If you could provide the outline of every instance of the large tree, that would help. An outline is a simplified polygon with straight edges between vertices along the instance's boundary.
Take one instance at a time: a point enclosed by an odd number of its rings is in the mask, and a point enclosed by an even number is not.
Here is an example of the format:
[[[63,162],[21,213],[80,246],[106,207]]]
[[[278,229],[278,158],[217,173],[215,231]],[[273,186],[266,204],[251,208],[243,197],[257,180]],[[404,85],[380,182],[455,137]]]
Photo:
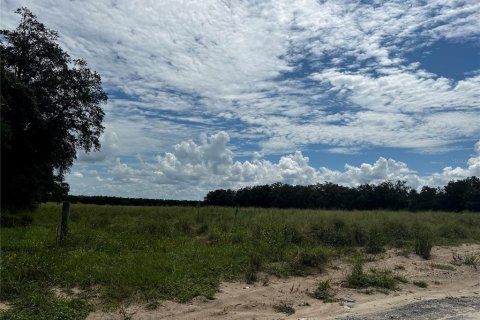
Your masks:
[[[73,59],[58,45],[58,33],[47,28],[26,8],[21,8],[16,11],[21,17],[20,23],[15,30],[1,30],[0,48],[1,52],[1,195],[2,208],[34,208],[36,204],[59,191],[68,191],[68,186],[64,181],[64,177],[76,158],[77,149],[82,149],[88,152],[100,148],[99,138],[104,129],[102,125],[104,114],[101,105],[107,102],[107,96],[102,88],[100,75],[89,69],[85,61]]]

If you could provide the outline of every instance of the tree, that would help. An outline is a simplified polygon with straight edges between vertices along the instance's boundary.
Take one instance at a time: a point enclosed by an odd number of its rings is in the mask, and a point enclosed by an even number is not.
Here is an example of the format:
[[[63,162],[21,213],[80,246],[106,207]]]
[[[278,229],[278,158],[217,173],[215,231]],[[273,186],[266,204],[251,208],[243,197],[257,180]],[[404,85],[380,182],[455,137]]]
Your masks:
[[[26,8],[21,8],[16,11],[21,17],[20,23],[15,30],[1,30],[0,48],[1,52],[1,158],[2,180],[1,197],[3,208],[34,208],[37,203],[56,194],[65,194],[68,190],[68,186],[63,180],[76,158],[77,149],[82,149],[86,151],[99,150],[100,146],[99,138],[105,128],[101,125],[105,114],[100,106],[107,102],[107,96],[102,88],[99,74],[89,69],[85,61],[73,59],[58,45],[58,33],[47,28],[37,20],[36,16]]]

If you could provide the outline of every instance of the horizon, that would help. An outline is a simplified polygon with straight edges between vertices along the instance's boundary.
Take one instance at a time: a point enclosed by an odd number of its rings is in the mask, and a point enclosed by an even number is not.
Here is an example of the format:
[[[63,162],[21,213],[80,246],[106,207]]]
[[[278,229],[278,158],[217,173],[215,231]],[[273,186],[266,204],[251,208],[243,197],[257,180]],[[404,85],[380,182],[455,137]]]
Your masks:
[[[173,0],[140,5],[131,1],[112,1],[107,4],[94,1],[2,1],[1,29],[14,29],[20,19],[14,12],[17,7],[26,6],[49,28],[59,33],[59,43],[72,57],[85,59],[90,67],[101,75],[104,89],[108,94],[101,151],[87,154],[80,152],[67,178],[72,195],[80,195],[179,200],[202,200],[209,190],[234,189],[277,182],[301,185],[329,182],[351,186],[402,180],[415,189],[423,185],[442,186],[450,181],[480,175],[480,2],[462,1],[447,5],[442,1],[384,3],[373,1],[308,1],[292,3],[286,1],[240,2],[217,1],[180,3]]]

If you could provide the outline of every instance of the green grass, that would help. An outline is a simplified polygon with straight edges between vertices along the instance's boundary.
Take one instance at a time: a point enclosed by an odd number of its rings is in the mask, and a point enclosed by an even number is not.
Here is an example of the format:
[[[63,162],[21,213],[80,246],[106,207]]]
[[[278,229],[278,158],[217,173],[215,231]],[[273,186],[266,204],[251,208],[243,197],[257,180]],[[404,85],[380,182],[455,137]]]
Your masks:
[[[2,315],[3,319],[82,319],[91,307],[92,296],[98,295],[103,308],[117,308],[122,303],[135,299],[145,304],[165,299],[187,301],[197,296],[213,298],[221,281],[238,281],[255,282],[259,271],[283,277],[321,272],[327,268],[332,257],[352,254],[352,247],[363,247],[369,252],[382,252],[384,247],[393,246],[413,250],[418,239],[422,239],[422,230],[429,230],[428,243],[449,244],[480,241],[480,218],[479,214],[428,212],[388,212],[380,211],[362,212],[206,207],[144,207],[71,205],[70,233],[64,246],[56,246],[55,240],[61,209],[60,205],[49,203],[40,206],[32,215],[35,221],[30,225],[1,229],[2,260],[0,300],[11,302],[14,309]],[[68,289],[76,286],[85,292],[83,296],[72,298],[54,297],[52,287]],[[380,271],[376,277],[383,277]]]
[[[320,300],[326,303],[334,302],[338,301],[335,297],[335,296],[328,280],[324,281],[321,281],[318,285],[317,289],[309,295],[312,297]]]
[[[442,264],[431,264],[432,267],[436,269],[444,270],[449,271],[455,271],[456,269],[456,268],[450,265]]]

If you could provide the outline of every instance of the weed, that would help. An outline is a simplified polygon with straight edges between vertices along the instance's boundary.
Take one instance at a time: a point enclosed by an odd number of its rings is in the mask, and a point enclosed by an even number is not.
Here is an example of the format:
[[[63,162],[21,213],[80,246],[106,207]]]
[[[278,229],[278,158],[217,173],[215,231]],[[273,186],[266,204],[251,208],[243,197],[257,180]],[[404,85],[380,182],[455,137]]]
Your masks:
[[[401,283],[408,283],[408,280],[404,277],[399,275],[395,275],[394,278],[397,281]]]
[[[463,257],[459,254],[454,253],[452,256],[452,261],[451,263],[457,266],[466,265],[470,266],[473,268],[477,269],[479,262],[480,264],[480,259],[476,254],[472,253],[466,253]]]
[[[296,267],[309,267],[314,268],[321,272],[324,271],[331,255],[332,255],[330,250],[327,250],[321,247],[314,247],[316,248],[301,250],[299,251],[295,259],[294,263]]]
[[[373,287],[387,289],[392,290],[396,289],[396,284],[398,281],[390,270],[386,269],[371,269],[369,273],[364,273],[363,268],[363,260],[360,258],[358,258],[354,261],[351,274],[347,278],[347,282],[350,287],[355,288],[364,288]]]
[[[145,307],[145,309],[150,311],[158,309],[158,307],[161,305],[157,302],[159,301],[155,301],[148,303]]]
[[[334,296],[334,294],[332,288],[331,288],[329,280],[325,280],[327,281],[322,281],[318,284],[317,288],[314,292],[309,294],[312,297],[321,300],[325,303],[336,302],[337,300]]]
[[[380,253],[384,251],[383,247],[385,243],[383,236],[379,227],[375,227],[370,230],[368,237],[367,245],[366,249],[366,253],[372,254],[376,254]]]
[[[269,286],[269,277],[270,276],[266,275],[263,277],[262,284],[264,286]]]
[[[432,236],[431,231],[425,228],[421,228],[423,229],[417,231],[417,233],[415,241],[415,253],[420,256],[427,260],[431,258],[431,250],[433,246]]]
[[[292,305],[288,304],[284,303],[286,302],[281,302],[280,304],[276,305],[273,306],[273,308],[276,312],[283,313],[288,314],[286,315],[291,315],[295,313],[295,310]]]
[[[456,268],[450,265],[442,264],[431,264],[431,267],[437,269],[451,271],[455,271],[456,269]]]
[[[413,284],[421,288],[426,288],[428,287],[428,283],[424,281],[414,281]]]
[[[478,256],[473,253],[469,254],[465,254],[464,259],[464,265],[467,265],[472,267],[476,269],[477,269],[477,265],[479,264],[480,260]]]

